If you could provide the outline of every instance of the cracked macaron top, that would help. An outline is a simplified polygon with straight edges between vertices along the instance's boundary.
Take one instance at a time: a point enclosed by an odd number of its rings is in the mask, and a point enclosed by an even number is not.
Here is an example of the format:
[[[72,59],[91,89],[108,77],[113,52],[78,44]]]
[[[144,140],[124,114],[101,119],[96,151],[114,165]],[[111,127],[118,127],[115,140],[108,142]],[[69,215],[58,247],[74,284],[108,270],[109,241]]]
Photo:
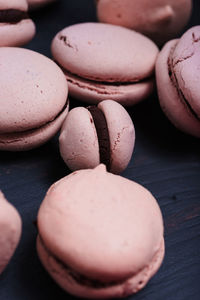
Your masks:
[[[157,46],[149,39],[141,34],[125,28],[108,24],[92,23],[82,23],[67,27],[59,32],[52,41],[52,53],[55,60],[63,69],[69,82],[69,91],[76,96],[75,88],[82,88],[82,93],[88,92],[88,101],[91,92],[96,93],[96,96],[104,100],[113,95],[117,98],[117,93],[120,99],[120,92],[123,86],[124,90],[129,90],[125,92],[130,94],[130,86],[151,80],[154,73],[155,62],[158,52]],[[80,96],[80,98],[84,97],[87,102],[87,96]]]
[[[59,139],[60,152],[63,159],[69,168],[74,171],[74,170],[86,168],[93,168],[103,162],[106,166],[108,171],[115,173],[121,173],[127,166],[131,158],[133,152],[135,141],[135,131],[133,123],[128,113],[122,105],[112,100],[104,100],[97,105],[99,106],[90,106],[86,108],[82,107],[78,107],[71,110],[68,114],[61,129],[61,133]]]
[[[155,273],[158,269],[163,259],[164,253],[163,224],[162,216],[158,205],[151,193],[139,184],[119,176],[106,172],[105,165],[100,165],[94,169],[77,171],[65,177],[50,187],[39,210],[38,221],[39,238],[37,247],[39,256],[43,264],[56,281],[65,289],[75,295],[88,298],[108,298],[123,297],[140,290]]]
[[[61,69],[51,60],[43,55],[33,51],[26,49],[10,47],[0,47],[0,116],[0,149],[6,137],[9,144],[9,135],[15,134],[16,138],[22,136],[30,134],[36,131],[40,131],[44,133],[44,129],[48,125],[52,124],[56,120],[66,111],[68,94],[68,86],[64,75]],[[10,144],[13,142],[11,137]]]
[[[0,46],[20,46],[26,43],[32,39],[35,34],[35,26],[33,22],[29,17],[27,12],[28,8],[27,0],[10,0],[8,1],[0,0],[0,35],[1,37],[0,42]]]
[[[186,31],[180,39],[171,41],[166,44],[159,55],[156,65],[156,74],[159,98],[161,106],[169,118],[176,127],[194,136],[200,137],[200,84],[199,86],[200,78],[200,26],[195,26]]]

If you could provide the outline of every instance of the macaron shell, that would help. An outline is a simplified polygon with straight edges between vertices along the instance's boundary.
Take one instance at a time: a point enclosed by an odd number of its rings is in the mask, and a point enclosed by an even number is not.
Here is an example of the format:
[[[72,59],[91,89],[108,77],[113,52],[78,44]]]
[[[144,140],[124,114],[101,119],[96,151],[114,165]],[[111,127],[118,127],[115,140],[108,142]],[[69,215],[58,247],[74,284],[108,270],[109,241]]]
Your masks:
[[[91,278],[105,282],[123,280],[131,277],[149,264],[159,249],[163,238],[163,226],[161,213],[156,201],[148,191],[139,185],[122,177],[105,172],[105,166],[101,165],[92,170],[85,170],[77,171],[55,183],[49,190],[40,208],[38,216],[38,223],[39,233],[49,251],[58,257],[58,259],[81,274],[84,274]]]
[[[150,264],[143,269],[137,274],[127,279],[120,283],[102,288],[89,287],[79,283],[73,279],[71,275],[69,270],[64,268],[57,260],[47,252],[39,236],[37,238],[37,251],[41,261],[43,265],[48,271],[57,283],[65,290],[73,295],[78,296],[82,298],[99,299],[121,298],[137,292],[145,286],[150,278],[156,273],[162,262],[164,255],[164,239],[162,239],[161,246],[159,250],[154,257]]]
[[[97,104],[100,102],[109,98],[118,102],[124,106],[130,106],[134,105],[148,97],[153,91],[155,86],[154,79],[145,80],[141,82],[126,84],[116,85],[112,84],[108,84],[97,82],[93,82],[89,80],[84,79],[80,77],[77,77],[71,74],[64,72],[66,76],[68,82],[69,90],[70,95],[75,98],[87,103],[93,104]]]
[[[61,129],[61,133],[59,139],[60,152],[63,159],[67,165],[71,170],[75,170],[85,168],[92,168],[96,166],[100,163],[99,148],[98,140],[96,131],[92,116],[89,111],[85,108],[81,107],[77,107],[70,111],[67,116],[66,120],[65,120]]]
[[[157,43],[161,45],[166,41],[175,37],[184,27],[187,23],[190,17],[192,8],[192,0],[158,0],[154,1],[144,0],[98,0],[97,3],[97,14],[98,18],[101,22],[114,24],[124,26],[128,28],[131,28],[148,36],[154,40]]]
[[[14,207],[8,202],[7,201],[1,191],[0,192],[0,226],[1,230],[0,235],[0,274],[2,273],[12,256],[15,250],[20,238],[21,234],[22,224],[21,219],[18,213]]]
[[[200,121],[200,62],[200,26],[195,26],[190,29],[183,34],[176,46],[174,50],[172,60],[174,73],[175,71],[178,86],[185,98],[189,103],[191,107],[196,114],[199,118],[199,123]]]
[[[0,45],[1,47],[6,46],[21,46],[27,44],[34,37],[35,33],[35,25],[31,19],[25,19],[15,24],[3,23],[0,27],[0,37],[1,35],[0,41]]]
[[[62,110],[67,100],[68,92],[68,88],[64,74],[60,69],[53,61],[41,54],[27,49],[7,47],[2,47],[0,50],[0,116],[0,133],[10,133],[34,129],[40,127],[54,119]]]
[[[135,131],[133,123],[129,115],[125,109],[120,105],[116,102],[111,101],[109,100],[99,102],[98,107],[104,114],[107,123],[109,134],[111,153],[111,162],[109,171],[116,174],[120,174],[124,170],[125,170],[130,160],[132,155],[135,142]]]
[[[52,53],[55,60],[66,70],[81,77],[95,81],[118,82],[137,82],[152,75],[154,70],[155,62],[158,52],[158,48],[151,40],[140,34],[131,30],[118,26],[108,24],[94,23],[82,23],[67,27],[57,34],[52,43]]]
[[[10,0],[4,1],[6,0],[0,0],[0,10],[15,9],[25,11],[27,11],[28,7],[27,1],[25,0]]]
[[[156,79],[159,99],[161,107],[164,112],[171,122],[178,128],[183,131],[187,133],[195,136],[200,138],[200,123],[192,114],[187,107],[181,100],[178,93],[177,88],[172,82],[169,75],[169,65],[168,67],[170,53],[176,46],[179,40],[172,40],[165,44],[158,57],[156,64]]]
[[[68,112],[69,107],[68,104],[64,111],[60,114],[53,120],[42,126],[38,128],[33,129],[22,132],[13,133],[1,134],[0,132],[0,150],[9,151],[24,151],[32,149],[40,146],[45,143],[50,139],[57,133],[66,117]]]

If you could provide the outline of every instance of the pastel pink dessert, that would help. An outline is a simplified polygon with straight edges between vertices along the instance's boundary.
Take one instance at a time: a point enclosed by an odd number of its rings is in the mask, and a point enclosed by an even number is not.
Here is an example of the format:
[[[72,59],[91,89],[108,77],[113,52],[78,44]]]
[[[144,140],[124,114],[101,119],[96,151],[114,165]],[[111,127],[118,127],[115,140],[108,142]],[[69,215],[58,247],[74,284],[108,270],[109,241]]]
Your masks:
[[[17,246],[19,242],[19,240],[21,236],[22,225],[21,218],[19,214],[15,208],[6,200],[2,192],[0,190],[0,274],[1,274],[9,262],[14,253]]]
[[[142,289],[156,272],[162,263],[164,253],[163,222],[161,212],[157,203],[152,194],[139,184],[124,178],[107,172],[104,165],[100,165],[94,169],[76,171],[60,180],[50,187],[39,210],[38,219],[38,228],[37,249],[40,260],[49,273],[62,288],[75,296],[94,299],[104,299],[125,297]]]
[[[163,48],[158,57],[156,64],[156,73],[158,94],[161,107],[171,122],[179,129],[187,133],[200,138],[200,61],[200,26],[196,26],[191,28],[183,34],[183,35],[180,39],[169,41]]]
[[[55,60],[62,68],[68,81],[69,87],[69,92],[71,96],[83,101],[96,104],[103,100],[109,99],[114,100],[126,106],[135,104],[149,96],[153,89],[154,85],[154,79],[153,79],[155,63],[158,52],[157,46],[149,39],[141,34],[125,28],[108,24],[92,23],[82,23],[67,27],[59,32],[52,41],[52,54]]]
[[[55,2],[57,0],[27,0],[29,7],[30,10],[32,10],[40,8],[48,4]]]
[[[0,49],[0,140],[0,150],[18,151],[27,150],[40,146],[54,136],[61,126],[68,112],[68,86],[64,75],[60,68],[51,60],[43,55],[27,49],[2,47]]]
[[[121,173],[127,166],[131,158],[135,141],[135,132],[133,123],[127,111],[118,103],[112,100],[104,100],[97,105],[99,106],[91,106],[87,108],[79,107],[72,109],[68,114],[61,129],[61,133],[59,139],[60,152],[63,159],[69,168],[74,171],[75,170],[86,168],[93,168],[103,162],[107,167],[107,170],[114,173]]]
[[[187,23],[190,17],[192,9],[192,0],[156,0],[152,1],[146,0],[96,0],[97,6],[97,16],[100,22],[109,23],[124,26],[142,33],[150,38],[160,45],[173,38],[177,36]]]
[[[3,0],[0,0],[0,47],[5,46],[21,46],[27,43],[34,37],[35,33],[35,26],[33,22],[29,17],[27,13],[28,7],[26,0],[11,0],[7,1]]]

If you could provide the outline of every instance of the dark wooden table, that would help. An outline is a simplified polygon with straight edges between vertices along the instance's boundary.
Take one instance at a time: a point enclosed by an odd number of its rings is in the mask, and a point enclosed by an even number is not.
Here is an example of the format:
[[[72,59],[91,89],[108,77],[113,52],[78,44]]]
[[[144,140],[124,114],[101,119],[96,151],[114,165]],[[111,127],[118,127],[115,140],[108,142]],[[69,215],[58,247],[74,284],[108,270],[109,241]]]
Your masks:
[[[165,227],[166,254],[162,266],[156,275],[141,292],[128,298],[138,300],[200,300],[200,141],[184,134],[175,129],[166,118],[160,109],[156,93],[144,102],[128,110],[136,127],[136,146],[129,166],[122,175],[143,185],[149,189],[158,200],[164,217]],[[23,232],[20,244],[11,262],[0,278],[0,300],[27,300],[74,299],[62,290],[53,281],[42,267],[37,257],[35,246],[37,231],[33,223],[36,218],[39,206],[47,190],[52,183],[69,173],[59,154],[57,136],[45,145],[37,149],[24,153],[14,153],[0,152],[0,187],[10,202],[14,204],[21,214],[23,221]],[[41,11],[31,14],[37,25],[37,35],[27,47],[51,57],[50,50],[50,44],[52,39],[57,32],[68,25],[81,22],[96,21],[94,4],[93,0],[64,0]],[[200,23],[200,0],[195,0],[192,18],[188,27]],[[71,99],[71,106],[83,105]]]

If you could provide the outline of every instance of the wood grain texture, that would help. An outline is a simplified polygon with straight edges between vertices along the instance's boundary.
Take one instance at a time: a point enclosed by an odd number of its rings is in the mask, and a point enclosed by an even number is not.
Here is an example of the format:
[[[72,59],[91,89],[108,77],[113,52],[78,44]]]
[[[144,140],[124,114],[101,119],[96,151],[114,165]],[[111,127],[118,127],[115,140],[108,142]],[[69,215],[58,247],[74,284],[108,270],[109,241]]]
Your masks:
[[[134,153],[131,162],[122,175],[143,185],[151,191],[158,201],[164,217],[165,229],[166,253],[164,261],[159,271],[142,291],[128,298],[134,300],[200,300],[200,141],[184,134],[175,129],[166,118],[159,107],[157,96],[156,94],[144,102],[128,110],[136,127],[136,143]],[[0,187],[8,199],[19,211],[23,219],[23,233],[21,241],[16,253],[8,267],[0,277],[0,300],[33,300],[56,299],[63,300],[74,298],[64,292],[56,285],[43,268],[38,260],[35,248],[35,240],[37,231],[33,223],[36,219],[38,208],[47,190],[52,183],[70,173],[60,157],[57,136],[48,143],[40,148],[24,153],[14,153],[0,152]],[[80,1],[76,0],[60,0],[60,2],[32,15],[37,25],[37,34],[35,38],[27,47],[50,56],[50,44],[53,37],[59,30],[68,25],[80,22],[95,21],[95,10],[93,1],[89,0]],[[195,0],[192,18],[188,27],[199,24],[200,19],[200,0]],[[75,100],[70,106],[83,105]]]

